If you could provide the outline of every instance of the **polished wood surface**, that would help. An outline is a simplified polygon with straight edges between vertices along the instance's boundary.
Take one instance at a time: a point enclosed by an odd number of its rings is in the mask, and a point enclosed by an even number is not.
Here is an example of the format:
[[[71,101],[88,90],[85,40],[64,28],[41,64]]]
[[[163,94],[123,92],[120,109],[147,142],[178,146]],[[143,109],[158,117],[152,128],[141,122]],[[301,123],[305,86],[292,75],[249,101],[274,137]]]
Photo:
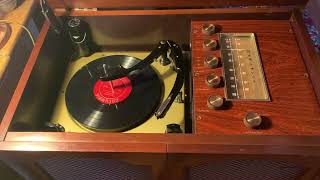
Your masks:
[[[32,151],[56,151],[99,152],[140,152],[185,153],[225,154],[240,154],[247,155],[251,154],[268,155],[307,155],[320,156],[320,139],[316,136],[277,136],[263,135],[259,136],[251,135],[246,135],[242,136],[236,135],[232,136],[228,135],[180,134],[132,134],[110,133],[56,133],[34,132],[8,132],[4,143],[0,143],[0,149],[21,151],[25,150]]]
[[[190,0],[187,1],[183,0],[161,0],[163,1],[155,0],[141,0],[137,1],[133,0],[121,0],[123,1],[111,0],[106,1],[98,0],[90,0],[92,1],[84,0],[48,0],[48,2],[52,8],[103,8],[114,9],[119,8],[117,9],[138,8],[178,8],[189,7],[187,8],[194,7],[215,7],[238,6],[267,6],[267,5],[271,6],[282,5],[280,6],[291,5],[305,5],[307,2],[307,0],[248,0],[244,1],[240,0]]]
[[[132,152],[140,152],[161,153],[166,153],[166,144],[148,143],[112,143],[78,142],[63,143],[55,142],[25,142],[27,141],[19,142],[12,142],[8,141],[6,142],[0,143],[0,150],[11,151],[48,151],[67,152],[65,151],[72,152]]]
[[[97,11],[93,10],[78,10],[56,9],[54,11],[56,16],[123,16],[134,15],[138,16],[159,15],[184,15],[184,16],[188,15],[192,15],[192,18],[195,18],[200,15],[204,15],[208,18],[215,18],[211,15],[219,15],[219,19],[225,17],[247,19],[249,18],[258,19],[263,17],[263,15],[267,18],[271,18],[278,19],[283,18],[288,19],[288,15],[290,15],[290,13],[295,8],[291,6],[286,6],[282,7],[264,7],[258,8],[254,7],[240,8],[220,8],[212,9],[208,8],[200,9],[175,9],[141,10],[101,10]]]
[[[203,62],[205,56],[213,54],[219,57],[219,51],[209,52],[203,51],[202,44],[204,38],[201,34],[201,28],[204,21],[196,21],[192,22],[192,66],[193,80],[195,133],[199,134],[238,135],[250,134],[253,135],[320,135],[320,108],[311,82],[297,43],[294,32],[289,21],[281,20],[276,21],[262,20],[246,20],[242,21],[235,20],[233,21],[211,21],[210,23],[216,24],[222,26],[222,32],[255,32],[261,55],[262,62],[272,102],[247,102],[233,101],[230,108],[226,110],[209,110],[206,105],[207,99],[210,95],[219,95],[224,96],[224,88],[208,88],[205,83],[205,79],[208,74],[213,73],[222,76],[222,68],[212,69],[204,67]],[[243,123],[243,119],[246,113],[251,111],[256,112],[267,118],[261,129],[257,130],[251,130],[245,127]],[[209,38],[217,38],[217,34]]]
[[[0,149],[11,151],[62,151],[95,152],[148,152],[171,153],[190,153],[194,154],[198,153],[213,154],[240,154],[244,155],[253,154],[264,155],[268,154],[293,155],[308,155],[319,156],[320,148],[320,144],[318,136],[295,136],[300,134],[290,130],[288,137],[283,133],[279,135],[269,135],[278,133],[273,131],[267,135],[262,135],[255,131],[249,135],[239,135],[211,134],[132,134],[110,133],[56,133],[34,132],[7,132],[7,130],[24,88],[26,82],[39,52],[45,36],[48,30],[48,24],[45,24],[42,29],[35,48],[22,76],[15,94],[4,120],[0,126],[3,138],[6,140],[0,143]],[[273,37],[270,36],[271,33],[268,28],[261,28],[264,39],[263,43],[274,46],[278,45],[278,41],[267,41],[266,39],[274,40],[276,38],[287,37],[286,41],[280,43],[281,48],[289,49],[294,55],[299,54],[299,50],[296,45],[292,45],[296,36],[290,27],[288,20],[260,21],[251,21],[250,28],[259,29],[254,22],[264,22],[266,27],[273,26],[272,32],[276,29],[278,34]],[[306,101],[310,101],[312,95],[315,97],[311,84],[308,79],[300,79],[297,81],[308,85],[302,90],[309,94]],[[304,66],[300,56],[292,59],[299,66],[297,73],[302,73],[304,78]],[[267,58],[274,59],[271,55],[277,57],[276,49],[264,49],[263,54],[267,53]],[[303,107],[316,107],[314,98],[311,104],[307,104]],[[240,127],[232,127],[243,130],[242,120],[239,121]],[[245,27],[236,25],[239,29],[246,30]],[[270,132],[270,130],[263,130],[263,132]],[[283,53],[284,57],[290,56]],[[298,23],[299,27],[304,25]],[[318,113],[317,108],[314,113]],[[292,125],[286,123],[285,126]],[[200,65],[204,64],[201,61]],[[240,21],[233,21],[234,23]],[[309,123],[314,121],[307,121]]]
[[[4,118],[0,126],[0,137],[5,141],[0,142],[1,155],[5,157],[12,157],[13,162],[16,158],[24,164],[30,163],[30,167],[36,160],[57,156],[70,158],[74,157],[103,158],[124,161],[131,164],[152,166],[153,179],[187,179],[187,172],[190,167],[218,160],[239,159],[268,160],[277,160],[302,164],[306,169],[303,179],[314,179],[319,175],[320,139],[316,131],[318,127],[319,109],[315,96],[318,87],[313,85],[309,79],[320,77],[319,71],[313,70],[314,75],[310,75],[310,70],[305,68],[303,61],[308,62],[313,58],[314,51],[307,49],[312,46],[304,30],[301,14],[296,13],[295,17],[298,21],[279,20],[267,21],[256,20],[252,21],[233,21],[225,26],[224,30],[236,28],[237,32],[253,30],[258,32],[257,34],[268,83],[270,83],[269,90],[273,99],[281,97],[276,101],[271,101],[276,105],[265,105],[268,103],[235,103],[232,109],[220,113],[220,117],[237,117],[228,121],[221,122],[211,116],[205,122],[203,118],[194,119],[198,122],[202,120],[202,124],[209,133],[182,134],[138,134],[104,133],[14,132],[7,131],[33,67],[48,31],[48,24],[44,24],[32,54],[29,59],[14,95]],[[244,128],[241,113],[248,109],[270,112],[268,115],[286,116],[287,118],[277,120],[270,129],[264,130],[251,131]],[[196,82],[200,87],[199,91],[209,93],[217,90],[206,90],[203,79]],[[199,72],[207,73],[216,71],[202,68],[203,61],[198,61]],[[116,15],[111,12],[96,13],[100,16],[105,13],[111,16]],[[197,78],[204,78],[203,74],[195,72]],[[201,115],[206,114],[210,111],[195,111]],[[296,96],[297,91],[299,95],[307,97],[290,98]],[[143,16],[142,11],[133,12]],[[284,95],[284,91],[289,92],[290,96]],[[150,14],[160,12],[151,10]],[[305,63],[309,67],[315,64]],[[283,108],[286,102],[289,108]],[[74,15],[82,15],[76,11]],[[194,54],[202,55],[199,51]],[[257,106],[263,104],[265,108]],[[235,107],[240,104],[242,108]],[[162,11],[160,15],[166,15]],[[245,18],[246,15],[237,18]],[[279,69],[285,70],[279,73]],[[224,92],[220,88],[219,93]],[[228,126],[222,126],[224,122]],[[206,105],[200,107],[205,109]],[[211,134],[213,127],[215,131]],[[170,11],[174,16],[174,11]],[[223,23],[227,21],[217,21]],[[285,81],[290,79],[290,83]]]

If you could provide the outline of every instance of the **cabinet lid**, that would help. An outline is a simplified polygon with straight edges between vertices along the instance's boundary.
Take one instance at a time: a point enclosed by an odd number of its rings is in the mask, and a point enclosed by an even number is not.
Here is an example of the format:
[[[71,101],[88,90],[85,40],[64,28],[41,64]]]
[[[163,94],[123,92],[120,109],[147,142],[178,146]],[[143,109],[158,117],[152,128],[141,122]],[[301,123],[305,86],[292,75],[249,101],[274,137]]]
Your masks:
[[[304,6],[309,0],[47,0],[52,9],[61,8],[67,9],[78,8],[92,8],[115,9],[133,9],[156,8],[168,8],[172,9],[177,8],[206,8],[217,7],[240,6]]]

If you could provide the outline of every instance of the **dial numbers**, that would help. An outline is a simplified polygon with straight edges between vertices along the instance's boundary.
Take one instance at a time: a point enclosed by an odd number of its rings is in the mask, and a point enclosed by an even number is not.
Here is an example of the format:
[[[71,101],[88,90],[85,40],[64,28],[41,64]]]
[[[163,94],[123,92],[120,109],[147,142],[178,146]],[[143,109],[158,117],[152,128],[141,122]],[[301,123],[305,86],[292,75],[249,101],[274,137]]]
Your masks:
[[[220,33],[219,38],[221,46],[221,59],[223,63],[224,75],[226,80],[225,83],[225,95],[227,100],[243,100],[266,101],[270,101],[269,93],[268,92],[266,83],[260,58],[255,39],[254,33]]]

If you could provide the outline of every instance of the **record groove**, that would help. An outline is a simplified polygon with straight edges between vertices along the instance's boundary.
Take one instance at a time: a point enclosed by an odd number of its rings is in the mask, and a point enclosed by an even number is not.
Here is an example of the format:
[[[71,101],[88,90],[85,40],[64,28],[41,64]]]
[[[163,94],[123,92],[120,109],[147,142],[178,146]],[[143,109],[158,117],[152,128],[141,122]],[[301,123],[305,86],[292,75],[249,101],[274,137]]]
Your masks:
[[[155,109],[159,104],[161,99],[161,92],[162,88],[160,79],[154,70],[149,66],[141,70],[130,73],[128,77],[120,80],[114,80],[113,85],[108,82],[99,80],[99,75],[110,68],[121,65],[122,67],[127,68],[132,67],[141,60],[133,57],[121,55],[116,55],[114,56],[107,56],[93,61],[82,67],[72,78],[67,86],[65,98],[68,111],[76,122],[85,127],[91,130],[98,131],[123,131],[131,129],[143,123],[154,113]],[[109,92],[113,90],[115,92]]]

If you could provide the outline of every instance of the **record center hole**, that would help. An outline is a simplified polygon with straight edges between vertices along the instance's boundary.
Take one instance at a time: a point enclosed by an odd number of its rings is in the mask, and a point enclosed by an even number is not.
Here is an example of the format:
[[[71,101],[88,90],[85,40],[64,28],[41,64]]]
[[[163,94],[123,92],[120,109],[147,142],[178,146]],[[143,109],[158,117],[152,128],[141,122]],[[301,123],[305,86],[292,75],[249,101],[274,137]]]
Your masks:
[[[132,90],[132,85],[130,80],[127,76],[122,78],[111,81],[105,81],[99,80],[95,83],[93,91],[94,95],[96,99],[97,100],[103,104],[116,104],[123,101],[128,98]]]

